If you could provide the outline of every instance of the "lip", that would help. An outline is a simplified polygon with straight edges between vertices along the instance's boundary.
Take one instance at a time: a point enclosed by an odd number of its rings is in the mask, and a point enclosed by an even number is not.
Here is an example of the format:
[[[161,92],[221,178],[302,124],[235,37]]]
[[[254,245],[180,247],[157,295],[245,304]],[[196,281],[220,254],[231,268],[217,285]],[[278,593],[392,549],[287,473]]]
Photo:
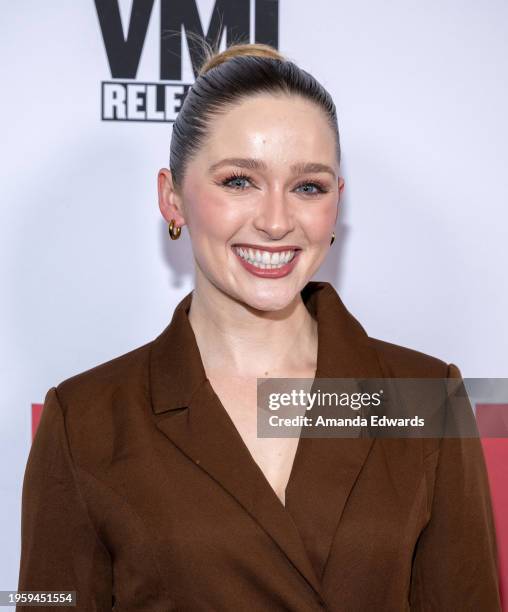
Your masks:
[[[297,250],[291,261],[279,268],[266,269],[258,268],[242,258],[236,251],[234,247],[231,248],[233,252],[244,269],[255,276],[276,279],[284,277],[291,273],[298,261],[301,250],[300,248],[294,248],[290,247],[277,248],[274,252],[282,250],[286,251],[289,250]],[[234,245],[235,247],[239,246],[251,248],[255,248],[259,250],[267,250],[269,249],[245,245]]]
[[[250,249],[271,252],[281,252],[290,250],[299,251],[303,249],[295,245],[277,246],[268,246],[258,245],[247,243],[236,243],[231,246],[235,247],[252,248]]]

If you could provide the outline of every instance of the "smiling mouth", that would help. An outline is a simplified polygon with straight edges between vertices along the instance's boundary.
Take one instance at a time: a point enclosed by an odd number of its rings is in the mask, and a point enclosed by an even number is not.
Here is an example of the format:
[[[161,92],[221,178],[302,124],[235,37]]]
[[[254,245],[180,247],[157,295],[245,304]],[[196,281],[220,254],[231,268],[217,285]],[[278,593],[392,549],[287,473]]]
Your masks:
[[[253,248],[245,246],[235,246],[232,247],[236,254],[244,260],[255,267],[262,269],[276,269],[281,268],[291,262],[295,256],[301,249],[296,247],[294,248],[290,247],[284,250],[284,247],[273,250],[266,250],[258,248]]]

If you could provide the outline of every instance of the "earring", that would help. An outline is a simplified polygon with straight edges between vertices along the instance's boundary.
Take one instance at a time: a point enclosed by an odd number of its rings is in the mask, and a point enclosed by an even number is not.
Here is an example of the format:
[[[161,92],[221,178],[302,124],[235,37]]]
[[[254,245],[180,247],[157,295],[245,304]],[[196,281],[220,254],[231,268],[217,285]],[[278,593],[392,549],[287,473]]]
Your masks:
[[[179,238],[181,233],[181,227],[177,227],[175,228],[174,224],[175,222],[173,218],[169,224],[168,229],[168,231],[170,236],[172,240],[175,240]]]
[[[330,245],[332,245],[335,239],[335,231],[334,233],[333,231],[331,240]]]

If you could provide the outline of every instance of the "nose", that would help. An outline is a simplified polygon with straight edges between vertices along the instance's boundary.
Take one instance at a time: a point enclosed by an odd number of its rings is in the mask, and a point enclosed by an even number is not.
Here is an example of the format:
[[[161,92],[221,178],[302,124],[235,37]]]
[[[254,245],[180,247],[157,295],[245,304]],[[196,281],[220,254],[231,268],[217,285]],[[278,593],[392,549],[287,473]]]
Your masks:
[[[277,240],[282,238],[294,229],[294,219],[290,204],[283,192],[277,189],[269,190],[260,200],[254,220],[254,225],[257,230],[263,233],[272,240]]]

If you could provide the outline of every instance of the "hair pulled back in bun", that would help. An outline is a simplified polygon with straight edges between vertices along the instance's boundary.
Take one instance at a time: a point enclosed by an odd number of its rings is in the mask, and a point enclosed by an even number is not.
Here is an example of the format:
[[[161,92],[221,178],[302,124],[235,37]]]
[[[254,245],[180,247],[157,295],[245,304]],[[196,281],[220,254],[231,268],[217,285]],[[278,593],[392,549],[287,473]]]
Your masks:
[[[341,154],[339,132],[335,105],[328,91],[310,74],[285,57],[276,49],[270,45],[259,43],[234,43],[221,52],[200,37],[204,57],[195,81],[189,90],[173,126],[170,149],[170,168],[175,189],[180,190],[188,163],[204,144],[210,131],[210,126],[214,118],[248,97],[259,93],[297,95],[312,101],[324,112],[335,135],[337,159],[340,166]]]
[[[286,61],[286,58],[276,49],[270,45],[259,43],[237,43],[230,46],[221,52],[214,52],[210,46],[205,47],[207,56],[199,70],[198,74],[200,76],[216,66],[220,65],[234,57],[243,56],[265,57],[281,61]]]

